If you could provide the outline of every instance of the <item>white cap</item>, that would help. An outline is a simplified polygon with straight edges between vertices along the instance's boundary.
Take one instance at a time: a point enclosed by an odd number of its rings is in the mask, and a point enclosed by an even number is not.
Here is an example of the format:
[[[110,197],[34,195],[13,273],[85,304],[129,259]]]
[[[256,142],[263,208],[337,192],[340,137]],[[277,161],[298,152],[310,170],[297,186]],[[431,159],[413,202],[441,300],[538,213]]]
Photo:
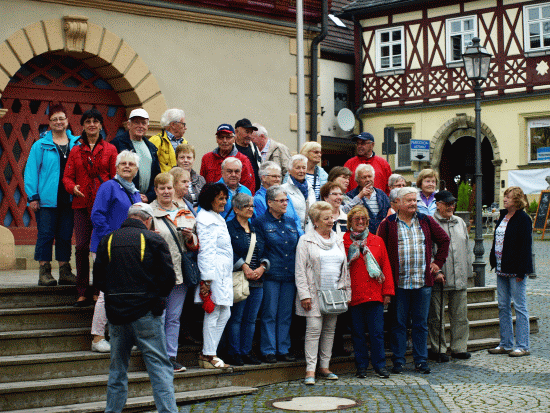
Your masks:
[[[141,202],[137,202],[139,203],[135,203],[130,207],[128,215],[135,212],[136,210],[140,210],[145,213],[151,217],[155,216],[152,208],[149,204]]]
[[[139,117],[147,119],[149,119],[149,117],[148,112],[141,108],[137,109],[132,110],[129,116],[129,119],[131,119],[134,117]]]

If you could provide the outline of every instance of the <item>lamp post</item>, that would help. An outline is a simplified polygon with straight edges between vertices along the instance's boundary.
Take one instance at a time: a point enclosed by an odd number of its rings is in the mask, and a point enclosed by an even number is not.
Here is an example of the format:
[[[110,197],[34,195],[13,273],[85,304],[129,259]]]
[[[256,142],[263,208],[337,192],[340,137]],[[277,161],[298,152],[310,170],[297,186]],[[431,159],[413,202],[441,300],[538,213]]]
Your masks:
[[[475,103],[475,128],[476,132],[475,141],[475,175],[476,195],[475,236],[474,256],[473,269],[475,273],[475,277],[474,282],[476,287],[480,287],[485,286],[485,263],[483,259],[484,251],[482,229],[482,180],[481,157],[481,122],[480,115],[481,109],[480,105],[481,101],[481,83],[487,79],[489,66],[492,55],[484,48],[480,46],[480,38],[474,37],[462,55],[464,65],[468,79],[474,81]]]

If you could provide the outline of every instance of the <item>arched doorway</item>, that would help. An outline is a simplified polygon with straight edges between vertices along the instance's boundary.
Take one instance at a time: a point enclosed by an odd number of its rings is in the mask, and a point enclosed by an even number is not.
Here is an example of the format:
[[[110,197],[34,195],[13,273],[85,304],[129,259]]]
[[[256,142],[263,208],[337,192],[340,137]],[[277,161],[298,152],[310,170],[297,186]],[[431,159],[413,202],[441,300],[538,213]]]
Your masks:
[[[27,209],[23,178],[24,168],[32,145],[48,127],[49,108],[52,103],[62,103],[68,111],[69,122],[72,132],[77,135],[81,134],[80,116],[85,110],[95,107],[103,114],[108,141],[115,136],[126,118],[126,109],[119,97],[110,84],[84,63],[69,54],[60,52],[39,55],[21,66],[4,90],[0,100],[0,107],[8,111],[0,120],[0,213],[1,223],[12,231],[17,244],[34,244],[36,237],[36,225],[34,214]]]

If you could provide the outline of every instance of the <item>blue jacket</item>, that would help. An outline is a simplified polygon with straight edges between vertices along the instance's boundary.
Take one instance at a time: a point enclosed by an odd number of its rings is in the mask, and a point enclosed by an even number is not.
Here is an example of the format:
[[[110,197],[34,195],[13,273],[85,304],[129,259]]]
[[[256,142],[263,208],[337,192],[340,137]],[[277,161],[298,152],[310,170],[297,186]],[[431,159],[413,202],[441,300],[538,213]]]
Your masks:
[[[432,216],[433,217],[437,209],[436,204],[435,195],[427,206],[426,204],[421,197],[421,191],[418,191],[417,196],[417,211],[426,215]],[[433,194],[434,196],[437,191]]]
[[[24,176],[25,189],[28,203],[32,201],[38,200],[41,207],[48,207],[53,208],[57,206],[57,195],[60,179],[60,162],[59,155],[53,140],[53,136],[51,131],[47,131],[33,144],[25,167]],[[73,136],[70,130],[65,130],[69,141],[69,152],[77,143],[78,137]]]
[[[270,268],[264,275],[265,279],[280,282],[295,282],[295,265],[296,249],[300,235],[299,234],[295,222],[284,215],[278,220],[268,211],[263,215],[252,222],[255,227],[258,240],[265,245],[263,257],[267,258],[270,263]]]
[[[267,210],[266,191],[265,187],[261,186],[255,194],[254,197],[254,209],[256,217],[262,216]],[[301,227],[301,222],[299,217],[295,210],[291,199],[287,195],[288,202],[287,207],[287,211],[284,215],[295,222],[300,236],[304,234],[304,232]]]
[[[219,214],[224,218],[227,223],[234,218],[235,214],[232,207],[232,199],[233,195],[231,190],[226,186],[228,189],[228,196],[227,203],[223,212]],[[251,191],[245,186],[239,183],[237,188],[235,194],[240,193],[244,193],[252,196]],[[217,183],[221,183],[226,185],[222,177]]]
[[[105,182],[99,187],[91,213],[91,218],[93,229],[91,238],[90,251],[95,252],[102,238],[106,235],[120,228],[123,222],[126,220],[128,211],[132,204],[141,201],[139,192],[132,194],[133,201],[131,204],[128,194],[119,183],[114,180],[110,180]]]
[[[362,199],[362,203],[364,207],[368,210],[369,216],[369,231],[374,234],[376,234],[378,227],[382,221],[387,215],[390,205],[389,197],[385,193],[385,192],[377,188],[373,188],[376,192],[376,197],[379,210],[378,214],[375,216],[369,207],[365,199]],[[353,200],[360,192],[361,188],[357,187],[355,189],[345,194],[354,201]]]

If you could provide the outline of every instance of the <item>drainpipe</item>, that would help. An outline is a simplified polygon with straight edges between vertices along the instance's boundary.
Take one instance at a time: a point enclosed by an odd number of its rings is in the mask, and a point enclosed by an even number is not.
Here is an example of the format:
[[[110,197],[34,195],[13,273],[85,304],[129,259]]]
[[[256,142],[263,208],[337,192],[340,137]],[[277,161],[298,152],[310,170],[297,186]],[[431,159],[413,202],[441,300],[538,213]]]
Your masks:
[[[296,0],[296,26],[297,34],[296,32],[297,46],[297,124],[298,146],[298,152],[306,141],[305,112],[305,92],[304,69],[304,52],[303,29],[303,0]]]
[[[317,131],[318,127],[317,120],[318,94],[318,50],[319,44],[323,41],[327,34],[328,30],[328,0],[322,0],[322,16],[321,33],[313,39],[311,46],[311,83],[310,88],[311,92],[310,99],[310,141],[317,141]]]
[[[355,92],[356,94],[355,99],[357,106],[355,113],[355,117],[359,122],[359,133],[364,132],[364,125],[360,113],[362,106],[360,102],[362,102],[363,85],[362,48],[362,26],[354,14],[352,17],[354,25],[354,42],[359,42],[359,44],[355,44],[355,76],[356,87]]]

